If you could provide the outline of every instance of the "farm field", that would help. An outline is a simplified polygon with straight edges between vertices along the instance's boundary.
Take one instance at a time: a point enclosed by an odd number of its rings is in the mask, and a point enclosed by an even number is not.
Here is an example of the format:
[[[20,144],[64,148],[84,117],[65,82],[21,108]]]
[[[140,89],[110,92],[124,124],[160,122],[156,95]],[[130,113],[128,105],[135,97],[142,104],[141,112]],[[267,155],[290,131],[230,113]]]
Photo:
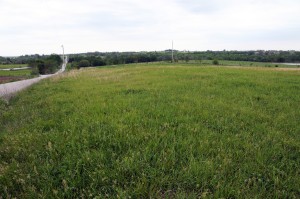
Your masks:
[[[6,64],[4,65],[0,65],[0,69],[17,68],[27,67],[27,64]]]
[[[16,81],[22,80],[34,77],[35,76],[31,75],[32,70],[30,69],[26,69],[24,70],[8,71],[1,71],[0,69],[0,84]]]
[[[32,70],[30,69],[25,69],[23,70],[19,70],[5,71],[1,71],[0,69],[0,76],[30,76]]]
[[[0,192],[3,198],[74,198],[79,197],[122,198],[298,198],[300,194],[300,140],[299,133],[300,71],[280,71],[273,68],[238,68],[179,63],[175,65],[163,63],[151,63],[101,67],[89,69],[76,70],[44,80],[13,98],[8,104],[0,100]]]

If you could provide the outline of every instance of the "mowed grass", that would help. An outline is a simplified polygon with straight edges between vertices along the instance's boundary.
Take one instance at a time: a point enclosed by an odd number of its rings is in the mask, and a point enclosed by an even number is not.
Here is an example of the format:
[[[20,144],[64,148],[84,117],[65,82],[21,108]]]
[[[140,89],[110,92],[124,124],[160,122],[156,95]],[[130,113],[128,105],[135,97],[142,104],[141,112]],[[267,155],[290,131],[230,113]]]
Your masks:
[[[3,198],[15,197],[20,198],[130,198],[289,198],[299,198],[300,192],[300,145],[299,132],[300,72],[220,67],[202,67],[183,65],[140,65],[135,65],[89,69],[71,72],[43,81],[13,98],[9,105],[2,102],[0,106],[0,192]]]

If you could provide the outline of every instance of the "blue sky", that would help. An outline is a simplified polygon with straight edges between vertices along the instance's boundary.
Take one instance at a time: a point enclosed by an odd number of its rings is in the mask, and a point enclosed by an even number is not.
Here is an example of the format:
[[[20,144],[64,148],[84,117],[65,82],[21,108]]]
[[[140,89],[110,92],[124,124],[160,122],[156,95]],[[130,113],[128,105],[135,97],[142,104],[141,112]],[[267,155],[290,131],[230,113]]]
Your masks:
[[[63,0],[0,0],[0,56],[11,56],[29,54],[40,54],[61,53],[61,43],[65,46],[66,53],[73,53],[97,51],[145,51],[164,50],[170,48],[172,39],[177,50],[255,50],[259,49],[266,50],[270,49],[279,50],[300,50],[300,0],[188,0]]]

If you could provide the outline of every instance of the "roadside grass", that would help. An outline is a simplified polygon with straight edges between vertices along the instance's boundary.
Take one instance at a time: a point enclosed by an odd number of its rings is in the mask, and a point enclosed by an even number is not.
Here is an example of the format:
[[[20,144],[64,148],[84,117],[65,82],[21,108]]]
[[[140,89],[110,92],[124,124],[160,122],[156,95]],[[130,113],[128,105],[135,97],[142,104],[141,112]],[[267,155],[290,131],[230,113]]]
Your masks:
[[[43,81],[16,96],[7,104],[0,101],[0,192],[3,198],[88,198],[200,198],[298,198],[300,194],[300,140],[299,133],[300,71],[254,70],[239,68],[195,66],[157,63],[155,64],[136,64],[72,71]]]
[[[1,65],[0,63],[0,69],[16,68],[28,67],[27,66],[27,64],[9,64]]]

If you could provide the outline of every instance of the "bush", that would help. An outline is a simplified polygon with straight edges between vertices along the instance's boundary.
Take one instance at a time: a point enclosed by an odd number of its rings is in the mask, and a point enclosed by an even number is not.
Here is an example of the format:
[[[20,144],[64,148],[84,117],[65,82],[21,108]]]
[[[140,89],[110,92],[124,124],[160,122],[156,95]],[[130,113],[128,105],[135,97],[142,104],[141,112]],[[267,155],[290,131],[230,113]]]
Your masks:
[[[76,61],[75,61],[71,63],[71,69],[79,69],[80,67],[79,68],[79,63]]]
[[[103,59],[99,57],[94,59],[90,62],[92,62],[92,66],[102,66],[106,65],[105,61],[103,60],[101,60]]]
[[[54,64],[58,66],[62,65],[63,61],[61,57],[58,55],[53,54],[51,55],[50,56],[46,58],[46,60],[50,60],[54,62],[56,63]]]
[[[52,55],[44,59],[39,59],[32,61],[29,62],[28,66],[33,68],[32,75],[36,74],[38,70],[39,75],[40,74],[49,74],[54,73],[60,68],[63,61],[59,55]]]
[[[55,73],[58,68],[59,65],[58,65],[56,61],[52,60],[46,60],[44,63],[46,74]]]
[[[214,61],[213,59],[213,65],[219,65],[219,61],[215,59]]]
[[[31,76],[35,76],[39,75],[39,71],[37,67],[33,67],[31,70]]]
[[[78,64],[78,65],[80,68],[83,67],[89,67],[90,66],[90,62],[87,60],[81,60]]]

